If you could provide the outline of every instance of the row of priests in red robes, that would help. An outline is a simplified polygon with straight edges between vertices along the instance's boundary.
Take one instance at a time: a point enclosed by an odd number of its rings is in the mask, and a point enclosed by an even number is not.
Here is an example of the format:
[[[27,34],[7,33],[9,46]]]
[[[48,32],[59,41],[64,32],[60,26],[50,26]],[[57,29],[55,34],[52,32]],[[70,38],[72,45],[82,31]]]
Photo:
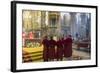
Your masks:
[[[43,50],[43,57],[44,61],[49,61],[47,60],[52,61],[55,59],[60,60],[64,59],[63,58],[63,56],[67,58],[72,56],[72,39],[71,36],[67,37],[66,39],[60,39],[57,41],[53,40],[53,36],[52,38],[51,36],[49,41],[46,36],[42,43],[44,47]]]

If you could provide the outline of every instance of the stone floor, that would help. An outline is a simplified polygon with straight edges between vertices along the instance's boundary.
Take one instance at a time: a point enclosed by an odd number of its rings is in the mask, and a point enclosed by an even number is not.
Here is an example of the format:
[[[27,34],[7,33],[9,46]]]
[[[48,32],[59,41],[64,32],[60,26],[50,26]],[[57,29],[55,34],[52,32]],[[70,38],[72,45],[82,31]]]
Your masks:
[[[86,51],[86,48],[82,49],[78,49],[74,48],[73,49],[72,57],[68,58],[63,57],[63,61],[67,61],[71,60],[69,61],[76,60],[86,60],[91,58],[91,56],[90,52]],[[30,55],[31,57],[29,58],[33,60],[31,61],[26,61],[26,63],[29,62],[43,62],[42,54],[43,52],[42,51],[39,53],[34,54],[36,53],[34,53]],[[56,60],[57,59],[53,60],[56,61]],[[40,54],[40,55],[39,56],[39,54]],[[33,56],[34,56],[34,57],[33,58]]]

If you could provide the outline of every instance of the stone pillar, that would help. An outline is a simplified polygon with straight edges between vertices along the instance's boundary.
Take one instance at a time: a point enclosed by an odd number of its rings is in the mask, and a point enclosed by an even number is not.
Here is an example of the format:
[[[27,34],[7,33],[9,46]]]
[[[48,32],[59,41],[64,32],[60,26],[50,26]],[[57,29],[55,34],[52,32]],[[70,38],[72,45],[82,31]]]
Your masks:
[[[46,27],[48,24],[48,11],[46,11],[46,16],[45,21]]]
[[[77,39],[76,38],[77,27],[76,24],[76,13],[74,12],[70,12],[70,17],[71,15],[70,22],[70,32],[73,38],[73,39]]]
[[[81,29],[80,27],[81,31],[80,33],[83,40],[84,39],[86,38],[86,30],[87,20],[86,13],[81,13],[80,18],[81,16]]]

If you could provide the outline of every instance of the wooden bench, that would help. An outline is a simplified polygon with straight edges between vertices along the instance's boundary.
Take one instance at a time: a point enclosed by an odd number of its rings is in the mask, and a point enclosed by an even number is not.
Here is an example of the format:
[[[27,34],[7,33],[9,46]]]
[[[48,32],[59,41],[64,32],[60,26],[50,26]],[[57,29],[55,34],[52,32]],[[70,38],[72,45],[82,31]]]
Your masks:
[[[81,47],[90,49],[91,48],[91,44],[90,41],[80,41],[82,42],[77,42],[76,44],[78,49],[82,48]]]

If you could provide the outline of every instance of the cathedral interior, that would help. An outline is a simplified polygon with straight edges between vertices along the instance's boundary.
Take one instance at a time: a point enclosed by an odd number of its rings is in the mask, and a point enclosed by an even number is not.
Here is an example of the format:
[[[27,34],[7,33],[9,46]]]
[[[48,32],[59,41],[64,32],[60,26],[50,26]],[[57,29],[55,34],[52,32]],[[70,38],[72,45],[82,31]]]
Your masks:
[[[24,64],[26,62],[41,62],[43,61],[42,57],[43,51],[42,53],[43,49],[43,45],[40,46],[41,41],[43,37],[47,35],[48,36],[53,36],[54,40],[56,41],[58,37],[63,37],[64,39],[67,35],[71,35],[73,40],[72,48],[73,50],[73,54],[71,59],[67,59],[63,58],[63,60],[84,60],[91,59],[91,14],[89,13],[70,12],[51,11],[47,11],[31,10],[23,10],[22,13],[23,17],[22,15],[22,32],[23,46],[22,50],[23,54],[22,53],[23,59]]]

